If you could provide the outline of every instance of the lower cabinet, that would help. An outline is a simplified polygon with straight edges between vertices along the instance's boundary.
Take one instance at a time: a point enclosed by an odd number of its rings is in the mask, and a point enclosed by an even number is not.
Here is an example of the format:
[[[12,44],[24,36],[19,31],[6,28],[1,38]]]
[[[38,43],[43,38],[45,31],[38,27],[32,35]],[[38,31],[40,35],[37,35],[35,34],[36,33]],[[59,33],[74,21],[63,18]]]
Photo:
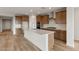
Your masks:
[[[55,34],[54,38],[57,39],[62,40],[66,42],[66,31],[62,30],[56,30],[54,36]]]
[[[60,31],[61,30],[56,30],[54,36],[55,39],[59,39],[60,33],[59,35]]]

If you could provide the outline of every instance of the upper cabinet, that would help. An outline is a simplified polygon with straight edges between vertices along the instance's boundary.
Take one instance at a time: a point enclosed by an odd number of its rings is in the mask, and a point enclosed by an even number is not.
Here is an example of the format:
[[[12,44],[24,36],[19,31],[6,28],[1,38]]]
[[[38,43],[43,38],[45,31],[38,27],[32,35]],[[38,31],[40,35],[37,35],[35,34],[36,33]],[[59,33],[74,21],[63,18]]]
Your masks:
[[[27,21],[29,20],[29,16],[16,16],[16,20]]]
[[[42,16],[37,16],[37,22],[43,23],[42,22],[41,19],[42,21]]]
[[[48,20],[49,16],[47,15],[43,15],[45,16],[37,16],[37,22],[40,22],[42,24],[48,24]]]
[[[42,17],[42,24],[48,24],[50,22],[48,20],[49,16],[47,15],[43,16]]]
[[[20,16],[16,16],[16,20],[22,20],[22,17]]]
[[[56,12],[56,20],[55,20],[57,24],[66,24],[66,11],[58,11],[60,12]]]
[[[27,16],[22,16],[22,21],[28,21],[29,19],[29,17]]]

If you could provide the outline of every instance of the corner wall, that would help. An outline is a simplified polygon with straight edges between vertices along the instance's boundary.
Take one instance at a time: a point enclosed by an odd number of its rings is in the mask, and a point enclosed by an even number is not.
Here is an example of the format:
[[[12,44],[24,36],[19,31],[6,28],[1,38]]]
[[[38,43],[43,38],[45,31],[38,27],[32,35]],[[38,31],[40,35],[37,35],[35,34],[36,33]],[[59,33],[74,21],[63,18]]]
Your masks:
[[[75,12],[74,15],[75,13],[74,17],[75,15],[74,22],[74,30],[75,34],[74,37],[75,35],[75,40],[79,40],[79,8],[77,6],[74,11]]]
[[[67,7],[67,46],[74,47],[74,7]]]
[[[36,29],[36,16],[35,15],[31,15],[30,17],[29,15],[29,29]]]
[[[12,30],[14,36],[16,33],[16,25],[15,20],[15,16],[13,16],[12,23]]]

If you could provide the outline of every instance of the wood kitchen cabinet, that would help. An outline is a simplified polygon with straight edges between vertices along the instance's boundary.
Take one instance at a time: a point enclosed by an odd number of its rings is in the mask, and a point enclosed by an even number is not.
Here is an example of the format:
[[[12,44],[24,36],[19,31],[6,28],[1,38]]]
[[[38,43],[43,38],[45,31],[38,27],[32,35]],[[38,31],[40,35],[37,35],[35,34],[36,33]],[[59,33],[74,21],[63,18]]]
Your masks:
[[[66,24],[66,11],[58,11],[60,12],[56,12],[56,20],[55,20],[57,24]]]
[[[47,15],[43,16],[42,17],[42,24],[48,24],[50,22],[48,20],[49,16]]]
[[[21,16],[20,16],[16,16],[16,20],[20,20],[21,22],[22,18]]]
[[[48,20],[49,16],[48,15],[44,15],[42,16],[37,16],[37,22],[40,22],[42,24],[48,24]]]
[[[66,42],[66,31],[62,30],[57,30],[56,29],[54,38],[57,39],[61,40]]]
[[[27,21],[29,20],[29,17],[27,16],[16,16],[16,20]]]
[[[66,31],[60,31],[60,39],[64,41],[66,41]]]
[[[29,20],[29,16],[22,16],[22,21],[28,21]]]
[[[60,30],[56,30],[54,35],[55,39],[61,39],[59,38],[60,36]]]
[[[42,23],[42,16],[37,16],[37,22],[38,22]]]

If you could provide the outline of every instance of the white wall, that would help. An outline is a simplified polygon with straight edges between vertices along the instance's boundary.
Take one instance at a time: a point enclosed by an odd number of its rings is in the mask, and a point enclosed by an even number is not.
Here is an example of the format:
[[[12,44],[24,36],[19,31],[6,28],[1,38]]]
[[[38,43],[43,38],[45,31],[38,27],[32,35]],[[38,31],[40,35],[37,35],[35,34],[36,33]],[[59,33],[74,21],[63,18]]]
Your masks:
[[[0,32],[2,32],[2,19],[0,19]]]
[[[68,7],[67,10],[67,46],[74,47],[74,8],[72,7]]]
[[[11,20],[13,19],[8,20],[10,19],[2,19],[4,20],[3,23],[3,30],[7,29],[11,29],[12,21]]]
[[[13,16],[12,23],[12,31],[14,36],[16,33],[16,22],[15,24],[16,20],[15,22],[15,16]]]
[[[35,15],[31,15],[30,17],[29,15],[29,29],[36,29],[36,16]]]
[[[74,17],[75,15],[74,24],[74,28],[75,33],[74,37],[75,35],[75,40],[79,40],[79,8],[77,6],[74,11],[75,12],[74,15],[75,13]]]
[[[24,30],[28,30],[29,26],[28,28],[28,21],[24,21],[23,23],[22,21],[22,29]]]
[[[15,20],[16,24],[16,28],[21,28],[21,21],[19,20]]]

